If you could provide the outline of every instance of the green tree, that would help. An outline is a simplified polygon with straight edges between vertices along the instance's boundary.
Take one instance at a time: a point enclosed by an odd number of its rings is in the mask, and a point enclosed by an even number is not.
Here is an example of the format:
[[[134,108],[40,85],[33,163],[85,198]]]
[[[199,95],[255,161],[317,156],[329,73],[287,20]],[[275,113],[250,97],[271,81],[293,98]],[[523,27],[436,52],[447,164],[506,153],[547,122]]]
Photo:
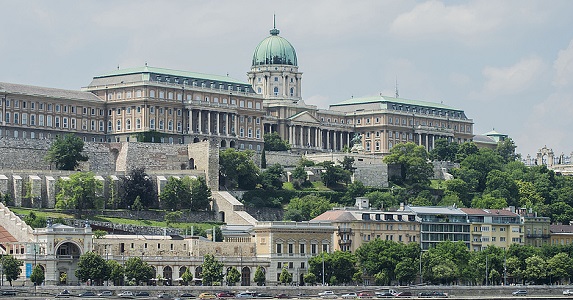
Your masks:
[[[32,210],[28,215],[24,217],[24,222],[28,225],[35,229],[38,228],[42,228],[46,227],[47,222],[46,218],[41,216],[37,216]]]
[[[364,196],[369,199],[370,206],[377,209],[389,208],[394,207],[398,207],[399,203],[399,200],[390,192],[375,191],[368,193]]]
[[[460,168],[462,171],[473,170],[472,176],[477,176],[477,184],[475,188],[477,192],[483,192],[486,187],[486,182],[487,176],[491,170],[501,170],[503,164],[502,159],[497,153],[490,149],[481,148],[478,153],[467,156],[460,164]],[[468,182],[463,176],[459,178],[461,178]]]
[[[282,189],[284,172],[284,168],[279,164],[274,164],[268,168],[261,173],[260,178],[261,184],[264,190],[278,190]]]
[[[216,260],[214,256],[210,254],[206,254],[204,257],[204,261],[202,267],[203,284],[208,286],[215,285],[220,285],[223,280],[224,276],[222,271],[223,269],[223,264],[217,260]]]
[[[398,177],[394,177],[390,180],[398,184],[404,183],[409,185],[416,184],[426,186],[430,183],[429,178],[433,176],[433,168],[432,164],[428,162],[428,154],[423,146],[418,146],[411,142],[403,144],[397,144],[390,150],[390,154],[383,159],[385,163],[399,165],[401,170],[401,175]]]
[[[418,262],[411,258],[406,258],[401,261],[397,263],[394,272],[397,279],[399,283],[399,285],[403,285],[405,283],[412,283],[418,275]]]
[[[186,285],[190,282],[193,281],[194,276],[191,272],[189,268],[188,267],[184,273],[183,273],[181,277],[184,284]]]
[[[57,184],[59,191],[56,196],[56,207],[62,209],[76,209],[80,211],[87,209],[103,207],[103,198],[99,195],[103,185],[100,181],[96,179],[94,174],[90,172],[78,172],[71,175],[68,180],[58,179]]]
[[[361,197],[364,196],[367,191],[367,189],[361,181],[355,180],[355,181],[348,185],[346,191],[341,200],[343,204],[350,206],[354,204],[357,197]]]
[[[498,142],[497,146],[496,147],[496,151],[502,158],[505,164],[516,160],[520,156],[514,151],[517,147],[511,138],[507,138],[502,141]]]
[[[322,197],[313,195],[307,195],[301,198],[296,197],[291,199],[291,200],[287,206],[287,210],[285,214],[285,220],[299,221],[308,220],[312,219],[321,214],[333,208],[333,204],[326,199]]]
[[[132,206],[132,209],[136,211],[140,211],[144,208],[142,203],[141,201],[141,197],[138,195],[135,199],[135,200]]]
[[[190,206],[192,196],[190,184],[185,184],[184,180],[174,177],[169,177],[165,186],[162,190],[159,196],[161,203],[162,207],[167,210],[179,210],[183,208],[189,208]]]
[[[35,286],[41,285],[44,281],[45,280],[45,276],[44,272],[40,266],[38,265],[36,265],[33,269],[31,274],[30,277],[31,282],[34,283]]]
[[[164,221],[166,222],[166,226],[168,226],[169,228],[170,224],[172,224],[177,223],[182,216],[182,212],[180,211],[170,211],[172,212],[167,212],[164,217]]]
[[[258,286],[262,286],[265,285],[266,280],[266,276],[264,271],[263,270],[260,266],[257,266],[254,276],[254,281],[256,282]]]
[[[114,260],[107,260],[106,263],[107,267],[109,271],[109,275],[107,279],[112,281],[114,285],[118,285],[123,284],[123,282],[125,274],[125,270],[123,266],[118,262]]]
[[[530,182],[526,182],[521,180],[516,181],[519,199],[519,203],[517,205],[528,208],[537,208],[541,205],[544,204],[545,200],[542,196],[536,189],[534,184]]]
[[[304,274],[303,277],[304,283],[311,285],[313,285],[317,282],[317,278],[315,274],[313,273],[306,273],[308,274]]]
[[[467,156],[471,155],[476,154],[480,151],[479,150],[475,144],[474,142],[466,142],[460,145],[459,144],[458,150],[456,154],[455,160],[456,162],[460,162],[464,160]]]
[[[84,143],[81,138],[73,134],[66,134],[64,137],[56,136],[56,139],[52,142],[45,158],[50,164],[54,163],[57,170],[74,170],[78,166],[80,161],[87,161],[88,157],[82,154]]]
[[[191,180],[191,187],[192,201],[190,209],[193,211],[206,210],[210,210],[210,204],[212,200],[211,195],[212,197],[212,191],[206,183],[205,178],[200,177]]]
[[[490,194],[485,194],[481,197],[475,197],[472,201],[472,205],[470,205],[474,208],[491,209],[502,209],[507,207],[507,203],[505,199],[501,198],[497,198]]]
[[[155,274],[153,267],[143,261],[138,257],[130,257],[125,263],[124,271],[125,277],[129,280],[134,280],[137,285],[140,285],[141,282],[148,282],[150,279],[154,278]]]
[[[265,148],[263,148],[261,155],[261,168],[264,169],[267,167],[266,152]]]
[[[355,161],[354,157],[344,156],[343,160],[339,162],[343,169],[352,173],[353,173],[356,168],[353,165]]]
[[[321,173],[321,179],[324,184],[328,187],[332,187],[340,183],[349,183],[351,178],[351,172],[343,169],[341,166],[335,165],[330,161],[326,161],[322,163],[325,168],[325,171]]]
[[[249,190],[254,189],[259,181],[259,176],[260,170],[254,163],[252,160],[253,151],[238,151],[232,148],[229,148],[220,152],[219,159],[220,168],[219,171],[222,181],[227,188],[234,188],[238,187],[242,189]]]
[[[3,272],[5,276],[7,281],[9,282],[10,286],[12,286],[12,281],[13,281],[17,280],[22,271],[21,268],[23,266],[23,262],[22,261],[17,259],[10,255],[7,255],[2,258],[2,264]]]
[[[525,261],[526,267],[524,273],[524,277],[529,281],[533,282],[537,284],[541,283],[542,280],[546,279],[547,273],[547,265],[544,259],[539,256],[535,255],[531,257],[528,257]]]
[[[465,207],[470,207],[471,203],[471,198],[469,192],[470,188],[468,184],[463,180],[458,178],[453,178],[455,179],[448,180],[444,182],[445,186],[445,194],[449,194],[457,196],[459,200],[463,202]]]
[[[94,238],[97,239],[102,239],[107,233],[107,231],[103,230],[94,230],[93,233]]]
[[[233,266],[227,272],[226,278],[227,284],[232,286],[239,282],[241,278],[241,275],[237,268]]]
[[[264,149],[268,150],[269,151],[286,151],[290,149],[290,144],[286,141],[281,139],[280,135],[276,132],[274,132],[270,133],[264,134]]]
[[[483,193],[488,193],[497,198],[501,198],[506,200],[507,204],[511,206],[518,206],[518,186],[514,180],[510,178],[509,174],[500,170],[493,170],[489,172],[486,178],[486,187]]]
[[[284,284],[288,284],[292,282],[292,274],[288,272],[287,268],[285,267],[284,266],[279,276],[279,281]]]
[[[395,271],[399,262],[409,259],[412,261],[416,261],[419,256],[420,250],[419,244],[414,243],[404,244],[392,241],[382,240],[378,238],[363,245],[356,250],[356,256],[359,263],[365,274],[377,277],[380,282],[385,284],[397,279]],[[406,275],[402,275],[405,279]]]
[[[460,146],[454,142],[449,142],[447,139],[441,138],[434,141],[434,148],[429,152],[429,158],[436,161],[455,161],[456,155]]]
[[[122,177],[122,195],[121,197],[122,201],[120,206],[124,208],[133,207],[135,200],[139,195],[141,203],[144,208],[150,208],[155,206],[157,202],[157,195],[151,177],[145,172],[145,168],[136,168],[129,171],[128,176]]]
[[[94,252],[88,252],[80,256],[77,268],[75,272],[76,277],[81,281],[85,282],[88,280],[90,280],[96,284],[100,285],[109,277],[110,271],[106,262],[100,255]]]

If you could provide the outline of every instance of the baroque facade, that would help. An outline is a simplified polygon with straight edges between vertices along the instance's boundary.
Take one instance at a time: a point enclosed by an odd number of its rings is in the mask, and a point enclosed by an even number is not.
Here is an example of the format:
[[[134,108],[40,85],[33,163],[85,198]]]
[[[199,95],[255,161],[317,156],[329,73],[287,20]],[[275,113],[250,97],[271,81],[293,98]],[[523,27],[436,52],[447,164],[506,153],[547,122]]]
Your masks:
[[[348,99],[332,105],[327,110],[305,103],[302,97],[302,77],[294,47],[273,28],[269,36],[259,43],[254,52],[247,83],[229,77],[145,66],[118,70],[94,77],[91,83],[80,91],[49,88],[10,83],[0,83],[0,137],[23,139],[50,139],[59,134],[72,133],[79,135],[86,141],[101,142],[127,142],[140,140],[168,143],[193,143],[206,140],[216,141],[223,148],[262,150],[264,133],[275,132],[290,143],[294,152],[337,152],[360,142],[361,153],[385,155],[396,143],[413,142],[432,150],[436,139],[443,137],[458,143],[473,140],[473,121],[466,116],[463,110],[436,103],[381,96]],[[354,139],[355,134],[360,134],[360,139]]]

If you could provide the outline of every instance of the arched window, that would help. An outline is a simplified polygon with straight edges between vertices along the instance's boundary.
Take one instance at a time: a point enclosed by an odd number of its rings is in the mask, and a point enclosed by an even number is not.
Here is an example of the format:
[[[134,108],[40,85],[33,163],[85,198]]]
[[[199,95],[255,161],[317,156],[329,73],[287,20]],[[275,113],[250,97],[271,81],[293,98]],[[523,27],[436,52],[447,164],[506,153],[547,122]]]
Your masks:
[[[274,87],[274,94],[276,97],[277,95],[278,97],[279,91],[278,87]]]
[[[128,119],[126,121],[126,130],[131,130],[131,121],[132,120]]]
[[[117,131],[121,131],[121,120],[117,120],[116,129]]]

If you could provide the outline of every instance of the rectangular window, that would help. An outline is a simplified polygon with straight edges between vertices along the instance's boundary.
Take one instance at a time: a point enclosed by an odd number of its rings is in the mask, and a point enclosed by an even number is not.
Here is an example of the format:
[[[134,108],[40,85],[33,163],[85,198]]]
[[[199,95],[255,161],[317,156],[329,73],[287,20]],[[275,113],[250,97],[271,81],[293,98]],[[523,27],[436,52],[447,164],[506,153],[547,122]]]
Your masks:
[[[283,245],[281,243],[277,243],[276,246],[276,252],[277,254],[281,254],[282,252]]]

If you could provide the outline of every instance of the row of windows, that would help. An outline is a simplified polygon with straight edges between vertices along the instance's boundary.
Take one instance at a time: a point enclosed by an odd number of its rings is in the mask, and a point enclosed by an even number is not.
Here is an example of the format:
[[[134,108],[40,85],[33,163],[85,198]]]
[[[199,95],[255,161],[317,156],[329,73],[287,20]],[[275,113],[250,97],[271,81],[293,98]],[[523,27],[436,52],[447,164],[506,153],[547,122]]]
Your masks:
[[[286,248],[287,252],[286,253],[289,254],[295,254],[295,244],[293,243],[288,243]],[[298,254],[306,254],[307,252],[307,248],[305,243],[300,243],[298,248]],[[317,254],[318,249],[319,245],[315,243],[311,243],[313,244],[310,244],[310,254],[313,255]],[[276,254],[281,254],[285,253],[283,249],[283,243],[277,243],[276,246]],[[322,244],[322,252],[328,252],[329,250],[329,244]]]
[[[207,87],[208,83],[203,81],[199,84],[197,80],[186,78],[181,78],[175,77],[171,78],[170,76],[155,75],[155,79],[159,82],[163,81],[169,83],[174,82],[172,83],[178,84],[180,83],[184,85],[189,85],[189,81],[191,80],[191,86],[196,87],[201,86],[203,89]],[[236,90],[237,91],[248,91],[250,87],[246,86],[239,86],[241,85],[234,86],[228,83],[219,83],[218,86],[220,90],[225,89],[225,85],[227,86],[227,90],[230,91]],[[215,89],[217,85],[215,82],[210,82],[209,85],[210,88]]]
[[[480,237],[474,237],[474,242],[490,242],[490,237],[484,237],[478,238]],[[506,237],[499,237],[499,242],[506,242]],[[497,241],[497,237],[491,237],[491,242],[495,242]]]
[[[48,115],[40,115],[21,113],[23,114],[6,112],[4,120],[6,124],[25,125],[53,128],[78,129],[77,118],[72,118]],[[87,130],[96,131],[96,125],[98,130],[104,132],[103,121],[89,120],[83,119],[81,122],[81,130]],[[2,116],[0,113],[0,122],[2,122]]]
[[[16,100],[6,99],[5,104],[6,107],[10,107],[34,110],[44,111],[44,110],[49,112],[53,111],[59,113],[61,112],[66,113],[78,113],[79,111],[77,107],[72,105],[65,105],[48,103],[40,102],[31,102]],[[82,114],[85,115],[91,114],[92,115],[96,115],[96,113],[101,116],[103,116],[103,109],[100,109],[88,107],[79,107],[82,108]],[[2,106],[2,102],[0,100],[0,106]]]
[[[277,270],[280,270],[284,268],[291,269],[295,268],[294,267],[294,262],[277,262]],[[305,269],[306,267],[306,263],[304,262],[300,262],[300,269]],[[279,274],[278,274],[279,276],[281,275]]]
[[[440,116],[453,117],[458,118],[462,118],[463,114],[460,112],[444,110],[438,109],[419,107],[413,106],[411,107],[407,105],[396,104],[392,104],[392,108],[393,110],[410,112],[416,113],[418,112],[422,114],[430,114]]]
[[[365,234],[363,235],[362,236],[362,240],[363,242],[367,242],[374,238],[374,234]],[[390,234],[384,236],[385,240],[394,241],[394,235]],[[408,237],[408,242],[416,242],[416,238],[415,234],[410,236],[406,236]],[[400,242],[404,242],[405,240],[403,236],[404,235],[397,235],[397,239],[396,241]],[[376,234],[375,237],[376,239],[380,239],[383,237],[379,234]]]

